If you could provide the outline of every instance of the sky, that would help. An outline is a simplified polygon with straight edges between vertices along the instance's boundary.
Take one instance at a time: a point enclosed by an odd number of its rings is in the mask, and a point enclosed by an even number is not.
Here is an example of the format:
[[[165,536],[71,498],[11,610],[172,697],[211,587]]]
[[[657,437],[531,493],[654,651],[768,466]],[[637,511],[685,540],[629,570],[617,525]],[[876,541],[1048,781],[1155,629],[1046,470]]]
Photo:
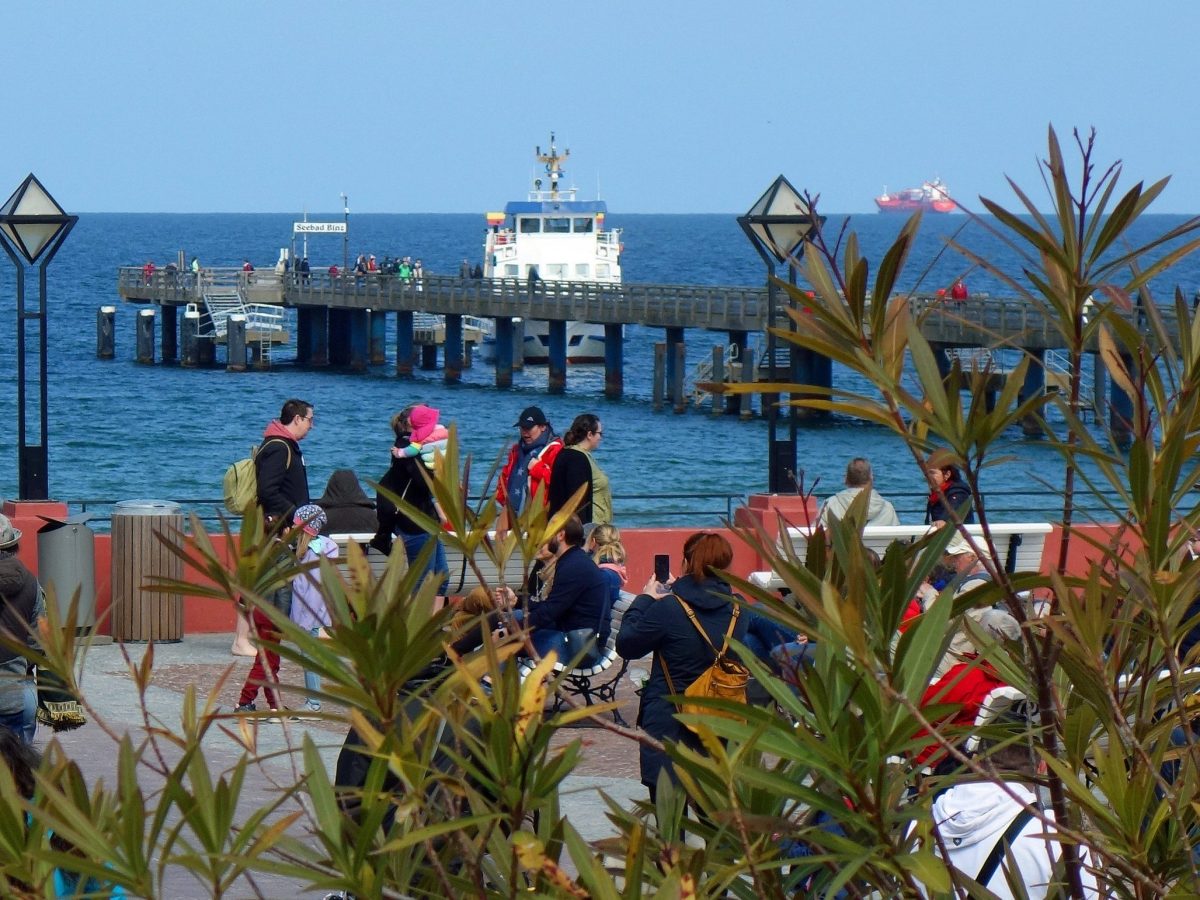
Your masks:
[[[779,173],[819,198],[822,212],[866,213],[884,187],[902,189],[939,175],[959,202],[979,210],[978,196],[1014,203],[1006,177],[1044,197],[1037,168],[1051,124],[1067,144],[1074,129],[1098,132],[1097,162],[1124,164],[1123,185],[1173,178],[1154,212],[1200,213],[1200,123],[1195,92],[1200,5],[1173,0],[1135,5],[1107,0],[797,3],[772,0],[654,0],[594,2],[264,2],[213,0],[188,5],[147,0],[8,3],[3,14],[8,120],[0,136],[0,198],[32,171],[69,212],[340,212],[343,192],[353,213],[483,212],[524,197],[538,171],[533,148],[547,145],[551,131],[572,154],[565,167],[582,200],[602,196],[614,213],[743,213]]]

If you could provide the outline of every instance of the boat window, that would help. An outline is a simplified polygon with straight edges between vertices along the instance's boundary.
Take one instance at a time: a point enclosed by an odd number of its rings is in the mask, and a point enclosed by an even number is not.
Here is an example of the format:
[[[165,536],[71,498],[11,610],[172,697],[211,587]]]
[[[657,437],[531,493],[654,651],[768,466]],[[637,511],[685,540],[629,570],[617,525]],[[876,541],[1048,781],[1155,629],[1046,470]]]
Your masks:
[[[541,219],[533,217],[523,217],[519,219],[519,231],[522,233],[538,233],[541,229]]]
[[[590,268],[589,264],[585,263],[577,263],[575,267],[575,274],[583,278],[587,278],[589,276]]]
[[[504,273],[503,277],[509,277],[514,278],[519,276],[519,268],[517,264],[513,263],[504,264]]]
[[[602,278],[610,277],[611,272],[610,265],[607,263],[597,263],[596,272],[597,277]]]
[[[576,233],[592,233],[594,220],[591,218],[580,217],[574,219],[573,231]]]
[[[561,234],[570,233],[570,219],[565,217],[554,217],[544,219],[545,224],[544,229],[545,233],[552,233]]]
[[[552,280],[566,280],[568,273],[568,264],[554,263],[544,265],[543,270],[546,277]]]

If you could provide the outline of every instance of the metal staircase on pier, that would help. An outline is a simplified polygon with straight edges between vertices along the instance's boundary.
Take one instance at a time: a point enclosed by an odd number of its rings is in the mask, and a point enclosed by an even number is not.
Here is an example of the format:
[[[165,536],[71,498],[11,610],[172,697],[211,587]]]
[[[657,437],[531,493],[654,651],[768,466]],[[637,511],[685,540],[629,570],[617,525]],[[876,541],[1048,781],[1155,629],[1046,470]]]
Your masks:
[[[219,342],[227,340],[228,320],[231,315],[242,315],[245,319],[247,345],[257,349],[258,358],[263,364],[270,365],[273,344],[285,334],[285,314],[282,308],[273,304],[247,303],[240,288],[214,285],[204,292],[203,300],[211,322],[211,330],[201,335]]]

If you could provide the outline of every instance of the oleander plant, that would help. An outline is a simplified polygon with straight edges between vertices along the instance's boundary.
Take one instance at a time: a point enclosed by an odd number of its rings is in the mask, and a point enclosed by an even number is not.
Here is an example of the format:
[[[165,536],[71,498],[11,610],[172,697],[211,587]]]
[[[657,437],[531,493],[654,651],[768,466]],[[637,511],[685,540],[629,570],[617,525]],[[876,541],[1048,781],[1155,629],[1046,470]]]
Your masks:
[[[559,730],[586,717],[628,740],[631,761],[645,735],[613,724],[603,706],[547,712],[555,681],[549,659],[523,681],[510,661],[526,641],[520,632],[500,637],[434,606],[435,585],[405,565],[402,546],[378,576],[355,547],[340,568],[321,562],[322,587],[334,625],[318,640],[274,610],[267,598],[302,569],[253,513],[226,534],[232,557],[193,519],[179,552],[201,578],[160,588],[244,603],[271,617],[282,634],[278,652],[320,674],[322,717],[357,734],[363,762],[352,788],[324,760],[310,734],[297,731],[285,750],[260,748],[256,719],[219,710],[217,692],[184,694],[179,731],[151,718],[128,735],[108,728],[115,761],[113,778],[90,785],[54,739],[48,745],[29,798],[0,770],[0,894],[50,897],[54,869],[72,871],[125,895],[163,898],[166,872],[186,870],[205,896],[271,896],[261,879],[285,877],[300,890],[369,898],[482,896],[617,897],[984,897],[988,892],[942,860],[931,807],[937,791],[965,780],[1003,781],[988,758],[1007,745],[1028,746],[1046,766],[1040,783],[1064,850],[1049,895],[1082,898],[1093,879],[1110,897],[1200,896],[1196,659],[1179,653],[1200,581],[1187,541],[1200,530],[1200,327],[1179,293],[1165,306],[1134,299],[1199,245],[1196,220],[1135,246],[1130,231],[1167,183],[1118,188],[1120,165],[1097,170],[1094,136],[1077,134],[1066,157],[1053,129],[1040,170],[1049,213],[1014,183],[1015,212],[985,198],[978,222],[1019,252],[1021,271],[1005,271],[953,241],[950,249],[997,277],[1057,331],[1069,359],[1065,391],[1023,398],[1018,389],[1034,359],[1022,359],[994,403],[987,402],[986,371],[941,366],[899,281],[921,217],[911,218],[873,272],[851,232],[827,238],[818,228],[798,266],[804,286],[779,281],[793,321],[776,336],[836,361],[866,379],[867,391],[798,385],[712,386],[715,390],[777,392],[805,409],[861,419],[901,439],[920,478],[932,450],[949,454],[973,492],[983,558],[1002,559],[990,532],[981,476],[1002,457],[1004,438],[1035,422],[1062,463],[1047,489],[1062,496],[1062,538],[1047,572],[1013,574],[989,562],[992,578],[960,597],[947,589],[897,637],[907,607],[961,522],[872,560],[860,540],[864,509],[852,508],[800,557],[756,528],[735,528],[789,588],[783,597],[734,578],[737,589],[786,630],[806,635],[817,650],[799,679],[782,680],[752,658],[747,661],[765,698],[726,717],[693,715],[706,752],[668,745],[679,783],[660,782],[656,804],[608,804],[612,837],[590,845],[560,809],[560,788],[582,754],[581,740]],[[978,729],[946,726],[921,701],[965,611],[995,605],[1020,625],[1020,639],[1004,642],[978,633],[984,659],[1030,701],[1031,714]],[[447,523],[420,520],[466,557],[522,580],[541,544],[563,521],[532,510],[497,535],[495,502],[468,503],[469,466],[460,464],[453,440],[430,480]],[[40,664],[59,674],[94,716],[77,678],[88,643],[52,604]],[[1115,432],[1081,418],[1082,371],[1095,352],[1128,405]],[[270,764],[277,789],[266,804],[244,797],[247,774]],[[923,773],[914,752],[933,741],[956,763],[938,777]],[[128,672],[143,699],[155,678],[152,647]],[[1108,505],[1103,530],[1076,513],[1083,492]],[[236,759],[206,752],[217,736],[236,743]],[[480,649],[459,653],[450,646],[475,630]]]

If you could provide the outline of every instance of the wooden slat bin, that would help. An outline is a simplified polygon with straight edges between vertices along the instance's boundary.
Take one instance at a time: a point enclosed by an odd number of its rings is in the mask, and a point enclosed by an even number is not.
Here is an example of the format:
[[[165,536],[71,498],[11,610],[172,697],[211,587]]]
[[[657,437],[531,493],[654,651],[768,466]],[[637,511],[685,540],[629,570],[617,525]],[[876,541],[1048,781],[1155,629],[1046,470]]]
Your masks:
[[[164,544],[158,535],[178,543],[184,526],[180,504],[167,501],[134,500],[115,503],[112,516],[112,588],[111,627],[114,640],[176,642],[183,638],[183,596],[146,589],[149,581],[156,579],[180,580],[182,576],[182,561]]]

